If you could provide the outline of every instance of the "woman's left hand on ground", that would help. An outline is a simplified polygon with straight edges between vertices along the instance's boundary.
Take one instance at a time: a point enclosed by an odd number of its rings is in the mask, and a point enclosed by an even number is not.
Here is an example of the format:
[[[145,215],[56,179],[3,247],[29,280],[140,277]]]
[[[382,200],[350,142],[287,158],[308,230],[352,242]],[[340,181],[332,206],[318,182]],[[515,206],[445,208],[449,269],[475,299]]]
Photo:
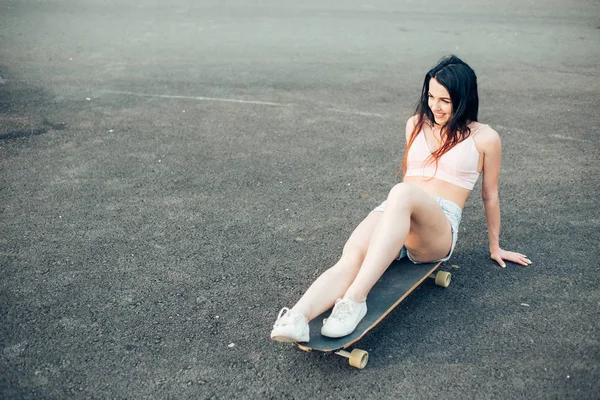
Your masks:
[[[503,261],[508,261],[516,263],[525,266],[530,265],[532,262],[528,258],[528,257],[523,254],[515,252],[507,251],[502,249],[498,249],[491,252],[490,257],[498,263],[502,268],[506,268],[506,263]]]

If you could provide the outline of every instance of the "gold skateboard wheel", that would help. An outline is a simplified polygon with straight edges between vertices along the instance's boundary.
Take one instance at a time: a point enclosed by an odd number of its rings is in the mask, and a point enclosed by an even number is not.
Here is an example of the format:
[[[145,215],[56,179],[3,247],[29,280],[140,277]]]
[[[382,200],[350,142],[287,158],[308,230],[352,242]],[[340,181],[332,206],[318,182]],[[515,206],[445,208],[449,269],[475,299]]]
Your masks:
[[[438,271],[435,277],[435,284],[442,287],[446,288],[450,285],[451,279],[451,275],[449,272],[443,271]]]
[[[368,352],[363,350],[358,349],[354,349],[350,354],[349,360],[349,364],[354,367],[360,369],[364,369],[368,362]]]

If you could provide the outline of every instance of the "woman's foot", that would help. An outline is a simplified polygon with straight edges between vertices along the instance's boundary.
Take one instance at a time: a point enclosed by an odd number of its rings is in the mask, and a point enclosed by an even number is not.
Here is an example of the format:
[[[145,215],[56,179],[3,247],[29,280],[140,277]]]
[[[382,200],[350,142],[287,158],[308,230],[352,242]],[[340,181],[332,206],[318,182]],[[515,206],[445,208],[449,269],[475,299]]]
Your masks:
[[[284,307],[279,313],[278,318],[274,325],[273,329],[271,333],[271,338],[276,341],[283,342],[308,342],[310,337],[309,332],[309,326],[305,317],[301,314]]]
[[[331,314],[327,319],[321,330],[321,334],[328,337],[335,338],[342,337],[348,335],[354,331],[361,320],[363,319],[367,312],[366,302],[358,303],[346,298],[337,300]]]

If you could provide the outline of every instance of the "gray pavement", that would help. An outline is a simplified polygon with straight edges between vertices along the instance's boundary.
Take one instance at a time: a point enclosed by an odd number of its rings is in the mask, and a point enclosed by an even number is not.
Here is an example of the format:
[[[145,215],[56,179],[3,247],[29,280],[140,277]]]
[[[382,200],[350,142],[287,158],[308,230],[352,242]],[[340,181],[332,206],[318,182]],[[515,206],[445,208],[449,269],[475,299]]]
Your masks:
[[[0,11],[0,399],[77,398],[428,398],[463,399],[550,398],[597,399],[600,392],[599,181],[600,4],[596,1],[370,1],[292,2],[194,1],[1,1]],[[500,269],[488,258],[486,229],[478,187],[467,203],[455,256],[445,267],[453,272],[453,283],[446,291],[426,283],[359,343],[372,357],[366,370],[351,369],[341,357],[302,352],[267,339],[279,308],[291,305],[318,274],[335,261],[353,227],[388,194],[401,160],[404,123],[416,103],[424,73],[444,54],[460,55],[475,68],[480,80],[481,120],[495,128],[503,138],[504,162],[501,177],[502,245],[531,256],[533,266]]]

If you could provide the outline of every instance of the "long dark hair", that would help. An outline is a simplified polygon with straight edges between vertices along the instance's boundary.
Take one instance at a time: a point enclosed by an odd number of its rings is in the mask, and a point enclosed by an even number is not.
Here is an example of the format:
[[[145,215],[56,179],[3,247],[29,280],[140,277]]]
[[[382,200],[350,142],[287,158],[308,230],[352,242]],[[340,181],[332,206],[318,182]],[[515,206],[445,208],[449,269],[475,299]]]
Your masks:
[[[429,84],[431,79],[435,78],[449,92],[452,103],[452,116],[441,129],[442,145],[431,156],[437,165],[439,158],[457,144],[468,137],[471,133],[468,124],[478,120],[478,110],[479,104],[476,74],[472,68],[458,57],[451,55],[443,58],[425,76],[420,100],[416,108],[417,120],[408,141],[404,156],[402,171],[406,173],[407,163],[407,155],[412,144],[425,123],[433,125],[435,121],[433,114],[428,104]]]

